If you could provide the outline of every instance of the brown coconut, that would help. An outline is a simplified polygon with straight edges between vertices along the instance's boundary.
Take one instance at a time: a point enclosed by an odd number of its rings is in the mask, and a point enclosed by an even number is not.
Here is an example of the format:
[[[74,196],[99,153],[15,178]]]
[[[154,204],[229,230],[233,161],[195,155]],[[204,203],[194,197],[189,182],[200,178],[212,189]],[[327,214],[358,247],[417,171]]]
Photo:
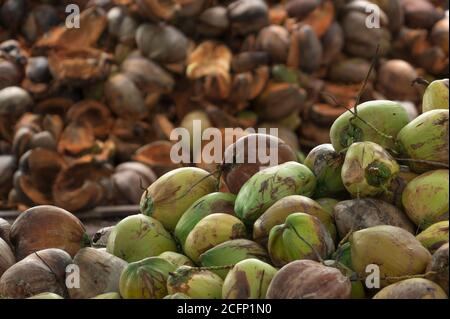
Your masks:
[[[310,260],[297,260],[286,265],[277,272],[269,286],[266,297],[268,299],[349,299],[351,296],[351,284],[350,279],[343,275],[338,269],[325,266],[318,262]]]
[[[372,299],[446,299],[448,298],[446,294],[439,285],[429,280],[421,278],[410,278],[388,286],[384,288],[375,295]]]
[[[0,239],[0,278],[4,272],[15,263],[15,258],[13,253],[11,249],[7,243],[1,238]]]
[[[434,272],[428,278],[433,281],[439,285],[445,291],[448,296],[449,292],[449,243],[446,243],[439,248],[432,256],[431,260],[427,267],[427,272]]]
[[[71,257],[64,251],[60,249],[45,249],[33,253],[28,256],[7,269],[0,279],[0,295],[7,298],[22,299],[46,292],[51,293],[55,293],[63,297],[67,297],[67,291],[65,283],[66,267],[72,263]]]

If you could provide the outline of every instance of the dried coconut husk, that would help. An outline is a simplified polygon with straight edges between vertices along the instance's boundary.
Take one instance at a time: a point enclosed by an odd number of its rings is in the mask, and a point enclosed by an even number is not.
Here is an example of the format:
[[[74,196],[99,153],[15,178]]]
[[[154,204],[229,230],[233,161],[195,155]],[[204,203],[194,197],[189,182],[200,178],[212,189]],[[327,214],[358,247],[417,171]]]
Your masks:
[[[66,118],[70,119],[71,122],[75,122],[84,125],[93,127],[93,132],[96,138],[102,138],[106,137],[109,133],[112,127],[113,121],[110,110],[103,104],[99,102],[92,100],[85,100],[75,104],[71,107],[67,113]]]
[[[75,102],[72,99],[64,97],[55,97],[46,99],[40,102],[34,107],[33,112],[40,114],[47,115],[54,114],[63,117],[69,109]]]
[[[4,240],[7,244],[11,246],[10,241],[10,231],[11,227],[10,223],[6,220],[2,218],[0,218],[0,238]]]
[[[76,211],[85,210],[100,205],[108,195],[107,190],[101,183],[102,179],[107,179],[112,173],[112,168],[105,164],[96,162],[91,156],[87,156],[73,162],[59,173],[53,186],[53,197],[56,205],[72,211]]]
[[[4,198],[8,192],[12,187],[13,176],[16,169],[16,160],[14,156],[10,155],[0,155],[0,198]]]
[[[6,241],[4,241],[0,236],[0,277],[1,279],[2,274],[15,263],[15,258],[13,253],[10,247]]]
[[[91,47],[96,44],[107,25],[107,18],[103,9],[92,7],[81,12],[80,17],[80,24],[83,28],[66,28],[64,25],[53,29],[47,36],[40,38],[34,46],[34,50],[37,51],[45,50],[51,48],[65,48],[69,47],[78,49]]]
[[[173,145],[170,141],[156,141],[149,144],[143,146],[138,149],[133,157],[134,160],[145,164],[151,167],[159,177],[160,176],[173,169],[181,167],[183,165],[173,163],[170,157],[170,152]]]
[[[54,78],[61,83],[70,83],[70,85],[91,83],[95,81],[105,79],[108,75],[110,71],[110,65],[112,61],[112,56],[104,51],[91,48],[82,48],[76,49],[52,51],[49,55],[48,61],[50,70]]]
[[[58,152],[62,154],[73,155],[78,155],[86,152],[92,149],[95,145],[95,141],[94,128],[88,123],[84,123],[70,122],[65,128],[59,140],[58,147]]]

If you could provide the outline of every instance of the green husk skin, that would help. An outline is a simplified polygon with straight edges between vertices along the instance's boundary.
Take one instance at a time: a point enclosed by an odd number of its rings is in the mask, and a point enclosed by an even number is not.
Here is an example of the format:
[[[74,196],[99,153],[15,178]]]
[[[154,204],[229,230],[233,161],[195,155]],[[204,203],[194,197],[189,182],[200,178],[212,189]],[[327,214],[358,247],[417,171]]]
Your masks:
[[[438,109],[449,109],[449,79],[442,79],[440,80],[436,80],[431,83],[426,89],[423,96],[422,101],[422,112],[424,113],[431,110]]]
[[[348,148],[342,170],[342,179],[348,192],[355,197],[370,197],[379,195],[386,191],[390,185],[392,180],[396,177],[399,172],[400,168],[395,159],[378,144],[371,142],[359,142],[353,144]]]
[[[310,169],[304,165],[291,161],[280,165],[264,169],[253,175],[242,187],[238,194],[235,204],[235,214],[248,225],[252,225],[256,219],[260,217],[264,212],[268,208],[281,198],[291,195],[299,194],[309,197],[313,195],[316,185],[316,178]]]
[[[149,257],[156,256],[166,251],[176,251],[176,244],[169,232],[166,231],[160,222],[151,217],[140,214],[127,217],[118,223],[113,229],[108,239],[106,251],[128,262],[134,262]]]
[[[203,253],[200,257],[200,264],[205,267],[234,265],[243,260],[253,258],[266,262],[270,261],[267,251],[260,245],[250,240],[244,239],[237,239],[233,240],[227,241],[212,248]],[[222,269],[218,270],[210,269],[224,280],[230,270],[227,269]]]
[[[277,267],[281,267],[295,260],[304,259],[317,260],[326,258],[333,253],[335,248],[333,240],[323,224],[314,216],[302,213],[296,213],[289,215],[286,219],[285,224],[274,226],[270,232],[268,246],[268,250],[273,264]]]
[[[227,299],[265,299],[267,290],[271,281],[277,272],[277,269],[269,264],[257,259],[246,259],[236,264],[229,272],[224,281],[222,292],[222,298]]]
[[[372,273],[366,271],[368,265],[373,264],[379,266],[380,283],[382,287],[397,281],[399,277],[419,275],[424,273],[428,263],[431,259],[431,255],[427,249],[410,233],[402,228],[386,225],[380,225],[353,232],[350,238],[351,250],[352,267],[360,278],[365,278]]]
[[[253,239],[260,244],[264,246],[267,246],[268,239],[270,231],[273,227],[284,223],[287,217],[291,214],[299,212],[305,213],[317,217],[322,222],[329,232],[332,238],[336,239],[336,228],[333,221],[332,215],[322,209],[322,207],[314,200],[301,195],[290,195],[279,200],[265,211],[255,222],[253,226]]]
[[[221,299],[223,280],[217,275],[211,271],[198,269],[186,266],[183,266],[176,269],[176,271],[170,273],[167,282],[167,287],[169,294],[182,293],[193,299]]]
[[[216,188],[217,182],[216,178],[206,171],[202,169],[194,167],[184,167],[170,171],[159,178],[145,190],[141,198],[140,207],[141,213],[159,220],[167,230],[173,231],[177,223],[185,211],[196,201],[205,195],[214,192]]]
[[[430,226],[416,236],[417,239],[421,242],[423,246],[427,248],[432,254],[444,244],[449,242],[449,220],[438,222]]]
[[[303,164],[312,170],[316,177],[317,181],[316,189],[314,195],[316,198],[325,197],[332,197],[341,194],[346,191],[341,178],[341,171],[344,160],[344,156],[336,152],[331,144],[322,144],[312,149],[307,156]]]
[[[420,175],[408,183],[403,192],[402,197],[402,202],[406,212],[409,217],[419,228],[424,229],[437,222],[444,220],[448,220],[449,204],[449,170],[443,169],[428,172]]]
[[[130,263],[122,272],[119,285],[122,298],[127,299],[161,299],[168,294],[167,293],[166,283],[170,272],[175,271],[176,266],[164,259],[157,257],[150,257],[137,262]]]
[[[184,247],[185,242],[190,232],[201,219],[211,214],[218,213],[225,213],[234,215],[234,206],[236,195],[230,193],[214,192],[215,193],[208,194],[202,197],[192,204],[183,214],[175,227],[174,234],[181,246]]]
[[[425,163],[417,161],[430,161],[440,163],[445,165],[449,165],[449,110],[437,109],[439,110],[432,110],[422,114],[412,121],[401,130],[397,136],[398,145],[403,158],[407,158],[412,160],[405,163],[416,173],[422,173],[430,170],[444,168],[432,163]]]
[[[64,299],[63,297],[57,294],[48,292],[49,293],[41,293],[31,297],[25,298],[28,299]]]
[[[330,130],[330,137],[332,145],[337,152],[347,148],[352,144],[356,142],[369,141],[376,143],[387,149],[396,150],[395,140],[385,137],[388,136],[395,138],[400,130],[409,122],[408,114],[402,105],[396,102],[384,100],[377,100],[363,103],[357,106],[357,113],[359,118],[354,118],[354,116],[350,111],[346,111],[334,122]],[[369,123],[379,131],[377,132],[362,121]],[[386,136],[384,136],[378,133],[381,132]],[[353,107],[352,112],[356,111]]]
[[[175,252],[170,251],[166,251],[162,253],[157,257],[159,257],[165,259],[178,267],[181,266],[194,266],[194,264],[192,260],[191,260],[186,256],[182,254]]]

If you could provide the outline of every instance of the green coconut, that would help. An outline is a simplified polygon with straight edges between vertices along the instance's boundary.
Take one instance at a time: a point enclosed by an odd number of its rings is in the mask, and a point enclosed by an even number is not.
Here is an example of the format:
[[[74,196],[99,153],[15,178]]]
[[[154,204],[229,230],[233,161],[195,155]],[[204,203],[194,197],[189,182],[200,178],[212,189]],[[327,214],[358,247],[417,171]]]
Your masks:
[[[116,225],[109,236],[106,251],[129,262],[139,261],[147,257],[156,256],[166,251],[176,251],[176,244],[169,232],[166,231],[161,223],[154,218],[140,214],[136,214],[125,218]]]
[[[333,240],[325,227],[319,219],[311,215],[302,213],[295,213],[288,216],[284,224],[275,226],[271,230],[269,235],[268,248],[269,254],[273,264],[278,267],[284,266],[292,261],[302,259],[319,260],[327,257],[334,252],[334,244]]]
[[[211,271],[187,266],[182,266],[170,273],[167,282],[167,289],[169,294],[182,293],[194,299],[221,299],[222,294],[223,279]]]
[[[397,136],[399,148],[402,157],[409,160],[405,162],[414,172],[421,173],[435,169],[443,168],[444,165],[448,167],[449,161],[449,110],[438,109],[426,112],[417,117],[402,129]]]
[[[347,148],[355,142],[370,141],[379,144],[384,148],[393,150],[396,149],[395,138],[401,129],[408,124],[409,120],[407,112],[403,106],[396,102],[385,100],[377,100],[363,103],[357,106],[357,118],[349,111],[347,111],[337,118],[330,130],[330,137],[332,145],[337,152]],[[353,107],[352,112],[356,111]]]
[[[425,247],[432,253],[433,253],[444,244],[449,242],[449,220],[438,222],[430,226],[424,230],[419,234],[416,237],[422,244]]]
[[[449,79],[442,79],[440,80],[436,80],[430,83],[426,89],[423,96],[422,101],[422,112],[424,113],[431,110],[438,109],[449,109]]]
[[[368,270],[367,266],[372,265],[378,266],[381,286],[384,287],[390,284],[398,281],[405,276],[412,276],[424,273],[428,264],[431,259],[431,255],[427,249],[417,240],[413,234],[401,228],[388,225],[381,225],[368,228],[354,232],[350,237],[351,251],[352,267],[361,279],[373,274]]]
[[[252,259],[246,259],[239,262],[230,270],[225,279],[222,290],[222,298],[227,299],[265,299],[267,290],[270,283],[278,270],[271,265],[260,260],[251,258]]]
[[[366,141],[367,142],[358,142],[353,144],[348,148],[342,170],[342,179],[347,190],[353,197],[370,197],[379,195],[385,192],[393,180],[399,172],[400,168],[398,164],[392,156],[384,149],[379,145],[375,143]]]
[[[341,194],[346,191],[341,178],[341,172],[344,161],[344,155],[335,151],[332,144],[323,144],[318,146],[317,146],[311,150],[304,161],[304,164],[311,169],[316,177],[317,183],[314,195],[316,197],[330,197]]]
[[[449,200],[449,170],[441,169],[425,173],[415,178],[407,184],[402,195],[402,201],[405,211],[411,220],[422,229],[425,229],[431,225],[439,221],[448,220]]]

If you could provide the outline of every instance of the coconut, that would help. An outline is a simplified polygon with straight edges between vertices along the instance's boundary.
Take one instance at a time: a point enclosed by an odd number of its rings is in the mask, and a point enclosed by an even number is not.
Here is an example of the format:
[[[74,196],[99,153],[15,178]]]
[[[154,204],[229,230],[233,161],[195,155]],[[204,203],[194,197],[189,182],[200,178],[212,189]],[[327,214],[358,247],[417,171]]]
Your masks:
[[[449,292],[449,245],[450,244],[446,243],[439,248],[432,256],[431,260],[427,267],[427,272],[434,272],[428,278],[433,281],[439,285],[445,291],[448,296]]]
[[[217,183],[216,179],[206,171],[202,169],[194,167],[184,167],[170,171],[159,178],[145,190],[142,196],[140,204],[140,209],[143,214],[150,216],[161,222],[166,230],[173,231],[180,218],[187,209],[196,201],[205,195],[210,193],[215,190]]]
[[[265,211],[255,222],[253,226],[253,239],[265,247],[267,244],[270,231],[274,226],[283,224],[287,217],[293,213],[300,212],[308,214],[317,217],[326,227],[333,239],[336,237],[336,230],[331,215],[322,209],[322,207],[315,201],[305,196],[297,195],[293,195],[282,198]]]
[[[395,283],[384,288],[377,293],[372,299],[446,299],[448,298],[446,294],[439,285],[429,280],[421,278],[411,278]]]
[[[184,266],[194,266],[193,262],[186,256],[182,254],[175,252],[170,251],[166,251],[166,252],[161,253],[158,257],[165,259],[173,264],[177,267]]]
[[[257,259],[251,258],[240,261],[234,265],[225,278],[222,290],[222,298],[227,299],[265,299],[267,290],[270,283],[277,272],[277,270],[271,265]]]
[[[400,170],[397,176],[391,180],[391,184],[388,186],[388,190],[379,197],[379,198],[396,206],[401,209],[403,209],[402,199],[402,195],[405,188],[408,183],[413,179],[419,175],[411,171],[409,167],[404,165],[400,165]]]
[[[322,144],[312,149],[304,161],[304,164],[312,170],[316,177],[317,183],[316,190],[314,194],[315,197],[330,197],[346,192],[341,177],[341,172],[344,161],[344,156],[341,154],[336,152],[331,144]]]
[[[186,239],[184,250],[187,256],[191,258],[197,264],[200,260],[200,255],[210,248],[229,240],[247,237],[245,225],[237,218],[229,214],[217,213],[205,216],[192,230]]]
[[[352,144],[348,149],[342,169],[342,180],[348,192],[355,197],[368,197],[378,195],[383,193],[391,183],[392,179],[395,178],[399,171],[399,166],[393,157],[384,149],[379,145],[372,142],[360,142]]]
[[[15,258],[13,253],[11,249],[7,243],[1,238],[0,239],[0,277],[1,277],[3,273],[15,263]]]
[[[237,216],[250,226],[271,206],[284,197],[291,195],[303,195],[309,197],[313,195],[316,185],[316,179],[312,171],[307,166],[291,161],[286,163],[264,169],[252,176],[241,188],[235,202],[235,212]]]
[[[219,192],[213,192],[215,193],[208,194],[202,197],[192,204],[183,214],[175,227],[174,234],[183,247],[187,237],[191,231],[200,220],[208,215],[216,213],[226,213],[234,215],[234,205],[236,196],[234,194]]]
[[[423,96],[422,101],[422,112],[424,113],[431,110],[436,109],[449,109],[449,79],[443,79],[441,80],[436,80],[430,83],[426,89]]]
[[[140,214],[129,216],[122,220],[115,226],[108,239],[107,247],[108,252],[129,262],[141,260],[147,257],[156,256],[166,251],[176,251],[176,244],[169,232],[166,231],[161,223],[154,218]]]
[[[424,230],[419,234],[416,237],[422,244],[425,247],[432,253],[433,253],[440,247],[444,244],[449,242],[449,220],[445,221],[441,221],[430,226]]]
[[[333,124],[330,130],[330,138],[335,151],[339,152],[356,142],[366,141],[370,141],[378,144],[384,148],[389,149],[396,149],[394,139],[402,128],[408,124],[409,120],[407,112],[400,103],[384,100],[377,100],[363,103],[357,106],[357,118],[349,111],[342,114]],[[379,132],[376,131],[372,128],[375,127]],[[352,109],[353,114],[356,109]]]
[[[66,269],[72,262],[70,255],[66,252],[60,249],[56,249],[50,248],[34,252],[22,260],[18,262],[5,271],[0,280],[0,295],[7,298],[21,299],[33,296],[42,293],[54,293],[67,298],[67,292],[65,282]]]
[[[106,247],[108,240],[109,237],[114,228],[114,226],[107,226],[109,227],[104,227],[100,229],[93,235],[92,240],[92,245],[95,247]]]
[[[448,220],[449,194],[449,171],[443,169],[441,170],[436,170],[425,173],[415,178],[410,182],[407,185],[402,194],[402,202],[406,212],[409,217],[419,228],[424,229],[433,224],[439,221]]]
[[[422,114],[408,124],[398,133],[397,138],[399,149],[403,157],[408,158],[407,164],[414,172],[421,173],[434,169],[437,169],[449,164],[449,110],[438,109],[426,112]]]
[[[223,177],[226,184],[231,193],[237,194],[243,185],[255,174],[261,170],[261,168],[273,165],[272,163],[262,163],[260,153],[273,156],[277,159],[277,165],[287,162],[296,160],[296,155],[292,148],[282,140],[272,135],[260,134],[250,134],[240,138],[234,143],[227,147],[224,154],[224,161],[225,165],[223,169],[224,171]]]
[[[216,274],[208,270],[204,270],[182,265],[173,272],[169,274],[167,281],[167,290],[169,294],[182,293],[194,299],[220,299],[222,295],[223,280]]]
[[[272,280],[269,286],[266,297],[268,299],[349,299],[351,296],[351,281],[337,269],[323,265],[315,261],[309,260],[297,260],[286,265],[278,271]]]
[[[68,288],[69,295],[71,299],[84,299],[91,298],[103,293],[118,292],[119,290],[119,282],[120,276],[127,263],[123,260],[113,255],[106,252],[100,251],[94,248],[82,248],[76,255],[73,261],[73,264],[79,267],[79,283],[80,283],[79,287]]]
[[[230,240],[220,244],[206,251],[200,255],[200,262],[203,267],[212,267],[211,271],[219,275],[224,280],[229,271],[228,269],[223,269],[215,270],[213,267],[233,265],[243,260],[250,259],[257,259],[268,263],[270,259],[265,248],[253,241],[245,239],[236,239],[234,240]]]
[[[15,251],[16,259],[20,260],[34,252],[48,248],[59,248],[66,251],[72,257],[82,248],[90,244],[90,240],[86,233],[85,228],[79,219],[67,211],[58,207],[46,205],[32,207],[20,214],[11,227],[10,239]]]
[[[388,225],[400,227],[411,233],[415,233],[415,225],[411,222],[406,214],[396,207],[381,200],[369,198],[365,198],[361,199],[347,200],[338,203],[334,208],[333,214],[340,238],[344,238],[349,232],[367,228],[379,225]]]
[[[341,258],[337,260],[326,260],[322,263],[326,266],[333,267],[341,271],[346,277],[350,278],[351,282],[351,299],[365,299],[366,297],[364,286],[362,281],[357,279],[357,275],[351,268],[340,262]],[[341,256],[340,252],[337,252],[337,255]],[[350,263],[351,265],[351,260]]]
[[[366,270],[368,265],[375,265],[379,266],[380,280],[382,287],[386,286],[391,283],[398,281],[397,277],[417,275],[423,273],[432,256],[412,234],[401,228],[388,225],[380,225],[361,230],[354,232],[350,238],[351,250],[352,267],[361,278],[366,278],[369,274]]]
[[[269,236],[268,249],[271,260],[275,266],[281,267],[294,260],[303,259],[319,260],[325,258],[335,251],[333,240],[323,224],[314,216],[302,213],[295,213],[288,216],[284,224],[275,226],[271,230]]]
[[[120,295],[125,299],[160,299],[167,295],[167,291],[166,284],[169,273],[175,270],[176,266],[164,259],[157,257],[150,257],[127,265],[121,274],[119,287],[120,289]]]

